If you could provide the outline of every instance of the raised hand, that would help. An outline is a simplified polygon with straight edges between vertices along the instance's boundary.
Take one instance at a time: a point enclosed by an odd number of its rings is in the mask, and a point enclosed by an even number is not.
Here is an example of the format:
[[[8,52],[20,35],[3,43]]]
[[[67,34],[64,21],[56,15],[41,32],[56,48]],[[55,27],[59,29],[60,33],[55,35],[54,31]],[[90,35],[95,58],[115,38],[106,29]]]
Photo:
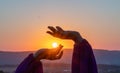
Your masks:
[[[62,27],[56,26],[56,28],[52,26],[48,26],[48,29],[50,29],[50,31],[47,31],[47,33],[55,37],[63,39],[70,39],[76,42],[81,42],[83,39],[79,33],[80,32],[74,31],[66,31],[61,28]]]
[[[34,57],[35,57],[37,61],[41,60],[41,59],[54,60],[60,59],[62,57],[63,53],[62,48],[64,47],[61,45],[60,44],[57,48],[49,49],[46,48],[38,50],[38,51],[34,53]]]

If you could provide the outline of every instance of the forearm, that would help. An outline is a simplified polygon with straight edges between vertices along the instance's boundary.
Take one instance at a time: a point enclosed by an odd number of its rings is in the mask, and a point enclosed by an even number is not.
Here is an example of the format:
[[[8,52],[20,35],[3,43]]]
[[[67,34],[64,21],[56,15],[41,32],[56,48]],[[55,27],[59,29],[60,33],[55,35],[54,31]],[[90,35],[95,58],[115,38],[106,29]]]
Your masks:
[[[73,54],[72,61],[72,73],[97,73],[97,69],[95,60],[93,52],[91,47],[87,41],[85,40],[81,40],[83,41],[75,42]]]
[[[35,61],[35,58],[33,57],[33,54],[31,54],[21,62],[21,64],[17,68],[16,70],[15,73],[29,73],[35,71],[35,68],[37,69],[37,67],[39,67],[39,68],[41,71],[44,71],[42,70],[42,63],[40,61],[39,62]],[[39,65],[39,66],[38,66]],[[40,68],[41,68],[41,69]]]

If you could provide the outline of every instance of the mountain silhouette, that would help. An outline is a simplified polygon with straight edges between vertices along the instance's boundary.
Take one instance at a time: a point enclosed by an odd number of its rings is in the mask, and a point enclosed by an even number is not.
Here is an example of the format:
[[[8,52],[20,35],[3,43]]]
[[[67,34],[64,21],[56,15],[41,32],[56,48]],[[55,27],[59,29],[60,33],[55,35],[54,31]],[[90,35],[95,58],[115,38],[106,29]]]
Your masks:
[[[94,49],[93,51],[95,55],[97,63],[97,64],[101,64],[116,65],[120,65],[120,51],[114,51],[102,50]],[[20,64],[21,61],[31,53],[35,52],[33,51],[19,52],[10,52],[0,51],[0,65],[16,65]],[[44,60],[42,61],[45,62],[52,62],[61,63],[59,62],[64,63],[68,64],[66,63],[70,64],[72,59],[72,51],[74,50],[70,49],[66,49],[65,48],[63,57],[59,60],[52,61]]]

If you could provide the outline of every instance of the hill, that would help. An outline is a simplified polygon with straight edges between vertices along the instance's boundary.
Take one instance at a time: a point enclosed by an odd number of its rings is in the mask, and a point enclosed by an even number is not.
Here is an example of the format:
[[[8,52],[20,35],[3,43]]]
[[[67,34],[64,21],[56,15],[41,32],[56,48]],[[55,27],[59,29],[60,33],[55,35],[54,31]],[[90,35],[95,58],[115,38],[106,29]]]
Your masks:
[[[120,51],[115,51],[101,50],[94,50],[94,53],[96,58],[97,64],[101,64],[114,65],[120,65]],[[21,52],[8,52],[0,51],[0,65],[16,65],[20,63],[28,54],[33,53],[33,51]],[[64,52],[64,54],[62,58],[62,59],[54,61],[53,62],[57,63],[61,62],[62,63],[70,64],[71,62],[72,54],[72,50],[70,49],[66,49]],[[44,60],[42,61],[47,62],[51,63],[51,61]]]

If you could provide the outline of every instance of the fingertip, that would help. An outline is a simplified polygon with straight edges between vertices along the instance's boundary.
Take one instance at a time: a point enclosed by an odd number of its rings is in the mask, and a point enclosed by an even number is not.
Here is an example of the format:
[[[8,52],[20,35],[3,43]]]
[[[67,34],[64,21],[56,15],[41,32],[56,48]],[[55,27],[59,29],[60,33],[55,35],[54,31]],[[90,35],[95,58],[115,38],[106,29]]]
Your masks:
[[[45,32],[51,35],[54,34],[52,32],[48,31]]]
[[[46,33],[49,33],[51,31],[46,31]]]
[[[61,26],[56,26],[56,28],[59,28]]]
[[[59,47],[61,48],[65,47],[64,46],[60,44]]]
[[[53,26],[48,26],[48,28],[49,28]]]
[[[56,26],[56,28],[62,28],[60,26]]]
[[[48,26],[48,30],[49,29],[53,28],[53,26]]]

